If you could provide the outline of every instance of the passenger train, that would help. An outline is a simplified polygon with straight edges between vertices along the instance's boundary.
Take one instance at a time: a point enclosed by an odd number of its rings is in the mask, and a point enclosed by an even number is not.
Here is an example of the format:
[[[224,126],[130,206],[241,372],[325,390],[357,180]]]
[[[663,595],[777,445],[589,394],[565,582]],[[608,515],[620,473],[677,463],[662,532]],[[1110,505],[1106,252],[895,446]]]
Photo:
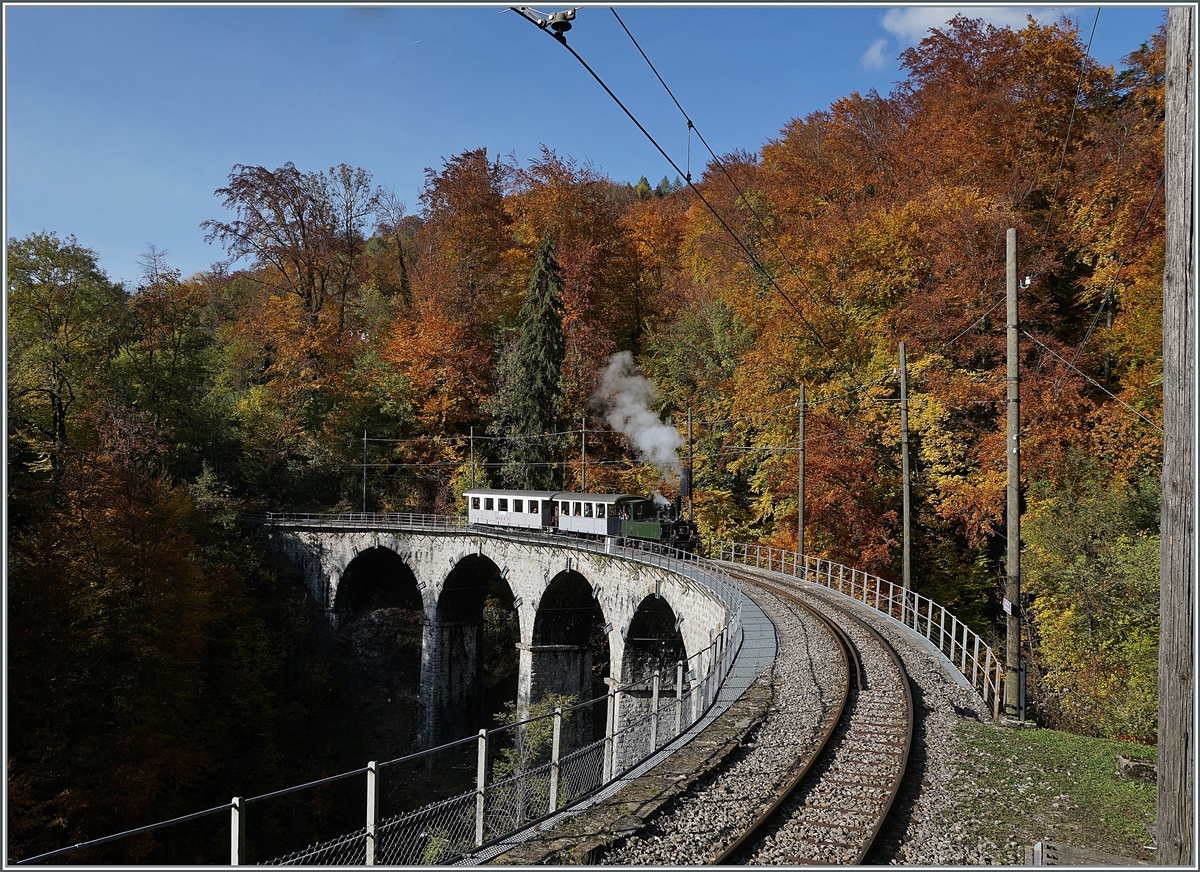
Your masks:
[[[696,524],[682,517],[679,499],[674,505],[631,494],[594,494],[563,492],[486,489],[472,489],[464,492],[468,507],[468,522],[472,525],[522,529],[570,534],[595,538],[629,539],[646,548],[668,547],[689,553],[698,553],[700,544]]]

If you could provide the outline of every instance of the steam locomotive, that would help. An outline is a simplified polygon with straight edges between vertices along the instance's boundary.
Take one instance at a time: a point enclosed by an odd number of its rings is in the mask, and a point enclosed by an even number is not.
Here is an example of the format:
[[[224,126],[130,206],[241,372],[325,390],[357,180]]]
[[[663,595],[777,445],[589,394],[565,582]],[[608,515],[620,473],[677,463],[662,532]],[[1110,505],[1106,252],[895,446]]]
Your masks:
[[[700,546],[696,525],[683,517],[679,497],[673,504],[660,497],[654,499],[628,494],[594,494],[563,492],[484,489],[472,489],[464,493],[468,503],[468,522],[472,525],[565,533],[594,538],[629,539],[646,548],[670,548],[689,553],[698,553]]]

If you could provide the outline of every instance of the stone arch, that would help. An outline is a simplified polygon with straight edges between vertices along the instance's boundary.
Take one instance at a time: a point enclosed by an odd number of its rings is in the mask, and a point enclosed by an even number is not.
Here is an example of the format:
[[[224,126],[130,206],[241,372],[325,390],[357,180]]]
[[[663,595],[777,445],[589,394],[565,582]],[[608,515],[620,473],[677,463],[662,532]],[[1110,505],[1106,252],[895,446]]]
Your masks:
[[[386,547],[376,546],[362,551],[352,559],[343,571],[336,589],[334,608],[340,616],[365,609],[390,607],[422,610],[423,603],[415,574],[400,555]]]
[[[540,598],[532,632],[532,642],[536,645],[568,645],[587,644],[596,616],[603,618],[603,612],[593,593],[593,588],[584,576],[575,570],[565,570],[557,574],[546,587]]]
[[[579,704],[604,693],[603,679],[608,676],[610,652],[603,609],[595,598],[592,585],[576,570],[565,570],[554,576],[541,595],[533,625],[530,645],[521,645],[521,681],[517,702],[523,706],[535,702],[550,693],[573,696]],[[568,748],[592,740],[594,720],[590,708],[575,711],[564,725],[563,741]]]
[[[332,591],[334,622],[331,643],[333,676],[347,694],[345,729],[340,741],[346,751],[354,751],[360,757],[392,759],[415,751],[420,727],[419,710],[424,633],[424,606],[415,573],[395,550],[375,545],[362,550],[347,563]]]
[[[624,682],[650,680],[655,670],[660,670],[663,686],[669,685],[673,688],[677,661],[687,661],[686,647],[677,624],[677,616],[667,600],[654,594],[645,597],[639,605],[630,623],[625,638],[621,675]]]
[[[636,610],[625,635],[621,675],[623,684],[638,683],[624,692],[620,717],[622,722],[639,717],[653,708],[653,674],[659,672],[659,704],[661,708],[664,696],[675,696],[678,671],[677,664],[683,660],[685,674],[688,668],[686,647],[677,624],[675,612],[665,598],[652,593],[643,599]]]
[[[496,563],[482,554],[475,553],[459,558],[445,578],[433,607],[433,619],[426,622],[422,674],[422,746],[429,747],[459,739],[488,724],[489,710],[485,677],[485,661],[491,647],[508,646],[514,656],[520,636],[519,617],[515,608],[513,593]],[[503,617],[511,615],[512,627],[510,637],[489,640],[485,634],[485,605],[490,597],[497,601]]]

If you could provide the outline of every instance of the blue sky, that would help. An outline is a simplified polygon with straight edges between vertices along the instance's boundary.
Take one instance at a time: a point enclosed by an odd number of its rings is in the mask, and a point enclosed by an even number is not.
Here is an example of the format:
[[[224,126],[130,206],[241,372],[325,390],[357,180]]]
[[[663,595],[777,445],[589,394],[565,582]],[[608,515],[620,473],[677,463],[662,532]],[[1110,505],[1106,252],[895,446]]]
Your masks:
[[[504,6],[177,6],[5,6],[5,239],[49,229],[94,249],[111,278],[137,284],[139,256],[154,243],[185,276],[208,267],[225,253],[203,241],[202,220],[227,217],[213,191],[226,183],[234,163],[275,168],[290,160],[302,171],[321,171],[340,163],[363,167],[417,213],[425,167],[440,168],[444,159],[478,146],[525,162],[543,146],[592,165],[617,182],[676,174],[579,64],[558,44]],[[1079,21],[1085,43],[1096,21],[1092,55],[1111,66],[1147,39],[1163,19],[1164,7],[1089,7],[690,6],[616,6],[618,12],[714,151],[757,150],[786,124],[854,91],[888,93],[900,76],[898,54],[958,11],[1001,24],[1066,14]],[[606,6],[580,7],[568,40],[682,167],[687,162],[687,125]],[[704,163],[693,140],[691,171],[698,175]],[[567,7],[538,5],[546,13]]]

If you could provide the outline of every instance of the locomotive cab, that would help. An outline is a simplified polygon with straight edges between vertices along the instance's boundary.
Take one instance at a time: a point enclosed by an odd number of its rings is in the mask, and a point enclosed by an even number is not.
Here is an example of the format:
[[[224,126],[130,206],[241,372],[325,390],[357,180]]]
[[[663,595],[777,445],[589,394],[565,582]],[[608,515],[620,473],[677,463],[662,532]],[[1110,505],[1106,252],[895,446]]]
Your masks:
[[[661,541],[662,535],[662,524],[658,508],[652,500],[635,496],[624,496],[617,504],[619,523],[617,534],[622,538]]]

